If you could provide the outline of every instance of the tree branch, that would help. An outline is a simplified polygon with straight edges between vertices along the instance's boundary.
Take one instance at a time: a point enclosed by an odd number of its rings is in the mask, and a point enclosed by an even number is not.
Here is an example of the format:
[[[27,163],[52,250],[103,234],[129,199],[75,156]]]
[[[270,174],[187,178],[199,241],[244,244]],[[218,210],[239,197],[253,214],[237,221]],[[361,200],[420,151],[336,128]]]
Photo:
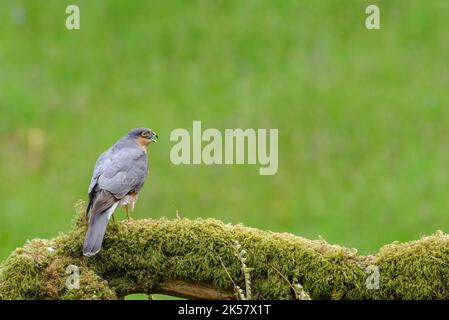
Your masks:
[[[232,291],[228,292],[220,291],[213,287],[208,286],[184,281],[172,281],[168,282],[161,282],[158,287],[150,293],[155,294],[161,294],[179,297],[188,299],[201,300],[230,300],[235,299],[235,295]]]
[[[98,255],[88,258],[82,256],[82,244],[86,228],[85,223],[80,214],[72,231],[50,240],[35,239],[13,252],[0,267],[0,299],[119,299],[131,293],[159,293],[192,299],[235,299],[233,282],[245,290],[245,277],[241,270],[241,262],[235,257],[232,245],[236,240],[247,253],[246,265],[254,270],[250,273],[253,299],[295,299],[295,294],[292,288],[293,279],[297,279],[312,299],[449,299],[449,237],[441,232],[429,237],[402,244],[395,243],[385,246],[375,255],[369,256],[357,255],[356,250],[328,244],[323,240],[309,240],[289,234],[263,231],[238,225],[225,224],[219,221],[210,219],[138,220],[111,223],[106,234],[102,249]],[[79,269],[79,287],[74,280],[73,267],[66,269],[70,264]]]

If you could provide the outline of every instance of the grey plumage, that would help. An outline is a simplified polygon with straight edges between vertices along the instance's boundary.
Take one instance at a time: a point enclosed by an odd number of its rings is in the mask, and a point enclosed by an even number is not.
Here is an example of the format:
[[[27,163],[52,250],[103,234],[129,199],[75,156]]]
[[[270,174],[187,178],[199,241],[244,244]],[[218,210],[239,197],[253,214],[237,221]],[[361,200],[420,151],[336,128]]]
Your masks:
[[[134,206],[138,194],[144,183],[148,170],[148,162],[145,145],[157,141],[153,139],[158,135],[149,129],[143,128],[138,128],[131,131],[102,154],[100,156],[96,162],[93,175],[88,189],[89,197],[89,203],[87,208],[86,215],[90,213],[88,230],[86,234],[83,249],[83,255],[88,256],[95,255],[100,250],[108,222],[118,205],[130,205]]]
[[[103,212],[99,214],[95,214],[90,217],[89,222],[88,230],[85,237],[85,241],[83,247],[83,254],[86,256],[92,256],[99,252],[101,248],[102,243],[108,222],[110,216],[116,208],[118,203],[115,203],[112,207]]]

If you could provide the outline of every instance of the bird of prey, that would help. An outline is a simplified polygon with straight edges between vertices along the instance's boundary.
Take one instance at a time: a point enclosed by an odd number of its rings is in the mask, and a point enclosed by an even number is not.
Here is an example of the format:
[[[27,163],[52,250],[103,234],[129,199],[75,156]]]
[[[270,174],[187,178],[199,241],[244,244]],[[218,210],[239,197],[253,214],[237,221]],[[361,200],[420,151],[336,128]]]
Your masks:
[[[99,156],[96,162],[91,182],[88,189],[89,199],[86,214],[89,218],[88,230],[85,236],[83,251],[84,256],[92,256],[98,253],[101,248],[102,243],[108,222],[115,210],[119,206],[124,206],[129,220],[129,211],[133,211],[139,193],[144,183],[148,170],[147,146],[153,142],[157,142],[158,135],[151,130],[146,128],[138,128],[130,131],[107,150]]]

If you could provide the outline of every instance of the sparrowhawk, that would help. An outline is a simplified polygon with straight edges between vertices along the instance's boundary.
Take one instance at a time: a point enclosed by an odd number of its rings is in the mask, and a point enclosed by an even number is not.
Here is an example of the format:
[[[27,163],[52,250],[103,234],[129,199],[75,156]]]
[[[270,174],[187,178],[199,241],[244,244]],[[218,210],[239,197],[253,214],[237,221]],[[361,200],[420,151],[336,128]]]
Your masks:
[[[138,128],[130,131],[107,150],[99,156],[96,162],[91,182],[88,189],[89,199],[86,214],[89,218],[88,229],[84,239],[83,254],[86,256],[92,256],[98,253],[101,247],[108,221],[113,214],[118,205],[124,206],[129,219],[129,211],[132,211],[137,200],[138,194],[142,187],[148,172],[147,145],[153,142],[157,142],[158,135],[151,130],[146,128]]]

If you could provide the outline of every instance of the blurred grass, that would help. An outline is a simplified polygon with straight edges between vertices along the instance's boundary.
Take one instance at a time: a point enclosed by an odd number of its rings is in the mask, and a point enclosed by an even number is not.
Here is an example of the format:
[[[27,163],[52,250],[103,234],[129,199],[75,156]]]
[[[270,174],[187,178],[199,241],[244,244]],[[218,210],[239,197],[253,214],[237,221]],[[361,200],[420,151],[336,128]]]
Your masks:
[[[2,0],[0,6],[0,259],[4,259],[14,248],[35,237],[48,238],[70,228],[76,199],[85,198],[94,163],[100,153],[133,127],[147,126],[159,133],[160,143],[150,147],[150,174],[134,213],[135,217],[175,217],[177,209],[182,217],[213,217],[228,222],[315,238],[320,235],[330,242],[358,248],[363,253],[375,252],[380,246],[395,240],[407,241],[440,229],[449,232],[449,39],[449,2],[443,0],[421,1],[376,1],[381,10],[381,31],[370,31],[364,28],[365,7],[373,1],[227,1],[70,1],[81,8],[81,31],[65,30],[65,1],[20,1]],[[259,176],[257,166],[173,166],[169,160],[171,130],[180,127],[191,128],[192,120],[202,120],[204,128],[279,128],[279,170],[276,176]]]

